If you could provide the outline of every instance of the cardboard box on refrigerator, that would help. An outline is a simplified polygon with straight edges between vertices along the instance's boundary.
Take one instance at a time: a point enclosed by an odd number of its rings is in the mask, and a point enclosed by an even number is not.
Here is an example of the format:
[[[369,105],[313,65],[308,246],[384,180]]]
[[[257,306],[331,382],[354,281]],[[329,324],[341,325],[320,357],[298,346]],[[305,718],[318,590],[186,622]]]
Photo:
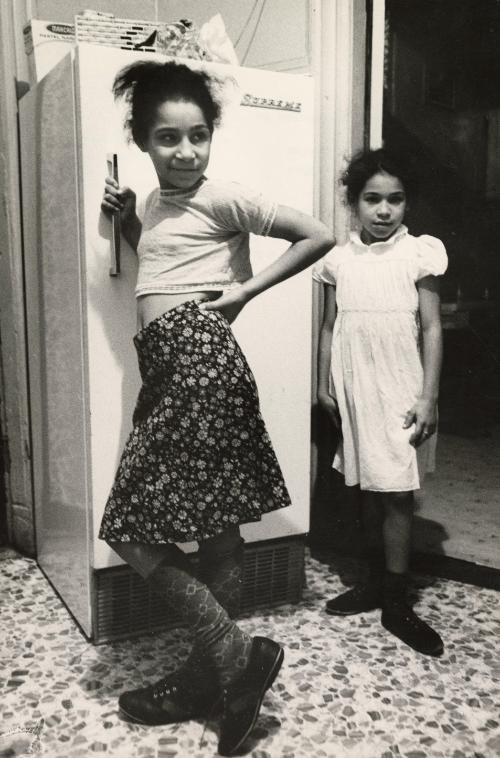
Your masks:
[[[40,81],[75,45],[75,28],[74,24],[43,20],[31,19],[23,29],[25,51],[28,57],[30,80],[32,84]]]

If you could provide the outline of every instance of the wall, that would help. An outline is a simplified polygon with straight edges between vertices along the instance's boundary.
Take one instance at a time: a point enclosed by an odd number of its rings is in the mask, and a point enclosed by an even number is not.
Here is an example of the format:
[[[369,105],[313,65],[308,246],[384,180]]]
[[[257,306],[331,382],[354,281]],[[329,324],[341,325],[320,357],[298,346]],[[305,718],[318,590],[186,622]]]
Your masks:
[[[88,5],[94,10],[112,13],[121,18],[137,18],[155,21],[173,21],[183,18],[190,19],[200,26],[216,13],[220,13],[223,17],[228,35],[235,47],[241,65],[276,70],[308,70],[310,61],[309,18],[310,0],[220,0],[123,0],[95,0]],[[31,0],[32,17],[49,20],[72,22],[75,14],[86,7],[80,0]],[[283,33],[283,22],[286,18],[286,34]]]

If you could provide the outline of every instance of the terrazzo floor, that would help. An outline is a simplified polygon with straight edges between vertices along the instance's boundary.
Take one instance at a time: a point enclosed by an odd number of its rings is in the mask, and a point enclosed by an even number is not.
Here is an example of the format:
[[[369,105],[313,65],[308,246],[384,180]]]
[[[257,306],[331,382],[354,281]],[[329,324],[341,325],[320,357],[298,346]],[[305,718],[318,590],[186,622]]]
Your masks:
[[[307,557],[308,586],[302,603],[243,618],[240,625],[250,633],[268,633],[285,645],[285,665],[271,692],[266,696],[258,723],[242,753],[257,758],[492,758],[500,755],[500,593],[451,581],[416,577],[419,588],[416,609],[443,635],[447,649],[441,659],[427,658],[410,650],[380,627],[378,611],[344,619],[328,617],[322,609],[325,600],[343,588],[339,573],[345,577],[346,565],[332,565]],[[200,746],[203,727],[201,720],[167,727],[145,727],[126,722],[118,715],[116,698],[119,691],[142,685],[175,668],[187,652],[184,631],[176,630],[134,640],[95,647],[87,642],[33,560],[12,555],[0,562],[0,596],[2,606],[0,732],[0,756],[7,757],[37,752],[55,758],[110,756],[118,758],[202,758],[217,755],[217,724],[210,723]]]

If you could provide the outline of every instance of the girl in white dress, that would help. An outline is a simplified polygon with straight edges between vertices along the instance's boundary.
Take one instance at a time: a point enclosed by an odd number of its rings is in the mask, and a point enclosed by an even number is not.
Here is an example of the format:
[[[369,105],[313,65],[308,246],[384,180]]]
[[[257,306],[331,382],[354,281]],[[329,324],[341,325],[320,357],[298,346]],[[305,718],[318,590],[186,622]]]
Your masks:
[[[402,222],[416,183],[401,158],[382,149],[360,153],[352,159],[341,179],[346,189],[347,201],[359,219],[360,231],[352,233],[348,242],[333,249],[314,267],[313,277],[325,285],[325,308],[320,337],[318,402],[342,435],[332,466],[344,475],[346,485],[360,487],[365,534],[373,539],[373,527],[368,525],[375,508],[383,550],[371,554],[369,580],[327,602],[326,611],[335,615],[348,615],[382,607],[382,625],[417,651],[437,656],[444,652],[441,637],[414,613],[406,600],[413,511],[413,492],[420,487],[422,473],[430,466],[435,440],[437,404],[442,353],[442,338],[440,318],[439,277],[447,268],[447,257],[442,241],[427,235],[413,237]]]

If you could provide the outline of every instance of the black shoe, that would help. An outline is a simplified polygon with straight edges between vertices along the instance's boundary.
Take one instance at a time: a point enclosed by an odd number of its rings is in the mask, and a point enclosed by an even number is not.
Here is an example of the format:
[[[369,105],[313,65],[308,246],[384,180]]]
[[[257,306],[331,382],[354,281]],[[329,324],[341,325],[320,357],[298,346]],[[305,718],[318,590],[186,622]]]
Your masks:
[[[221,756],[232,756],[241,746],[250,734],[256,723],[265,693],[272,685],[281,667],[284,657],[284,651],[277,643],[267,638],[256,636],[253,640],[248,665],[240,677],[232,684],[227,687],[223,695],[223,710],[218,751]]]
[[[381,618],[382,624],[385,628],[412,648],[418,652],[427,655],[438,657],[442,655],[444,650],[443,642],[439,634],[435,631],[425,622],[418,617],[410,607],[406,606],[395,606],[383,609]]]
[[[186,682],[186,676],[179,677],[174,673],[147,687],[122,693],[119,698],[119,708],[124,715],[136,722],[147,725],[161,725],[181,722],[207,716],[213,709],[213,703],[220,697],[221,689],[207,683],[196,689],[192,682]]]
[[[381,607],[381,595],[379,587],[370,584],[358,585],[336,597],[330,600],[326,604],[325,609],[328,614],[346,616],[373,610],[377,608]]]
[[[386,570],[384,577],[383,589],[382,626],[419,653],[436,656],[442,655],[444,649],[443,641],[437,632],[416,615],[408,603],[407,596],[409,578],[407,574],[398,574]]]

